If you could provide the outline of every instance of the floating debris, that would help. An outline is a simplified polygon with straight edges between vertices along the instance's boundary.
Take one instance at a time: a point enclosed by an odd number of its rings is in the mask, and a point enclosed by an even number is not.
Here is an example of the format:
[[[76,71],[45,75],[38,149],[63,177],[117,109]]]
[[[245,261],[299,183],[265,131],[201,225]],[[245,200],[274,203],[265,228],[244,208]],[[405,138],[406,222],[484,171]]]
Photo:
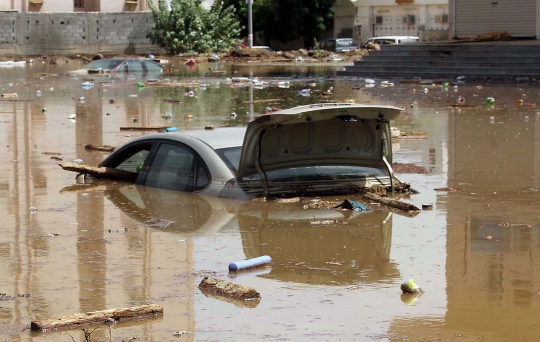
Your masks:
[[[199,290],[210,292],[219,295],[239,299],[249,300],[250,299],[260,299],[261,297],[259,293],[255,289],[236,284],[231,282],[208,276],[203,279],[199,285]]]
[[[271,257],[267,255],[265,255],[260,257],[239,261],[230,263],[228,267],[229,271],[239,271],[247,269],[254,268],[267,265],[271,263],[272,261]]]
[[[404,293],[424,293],[424,292],[416,283],[413,279],[411,279],[406,282],[402,284],[401,285],[401,289],[403,292]]]
[[[312,225],[343,225],[348,223],[341,220],[335,219],[325,219],[323,220],[311,220],[308,222]]]

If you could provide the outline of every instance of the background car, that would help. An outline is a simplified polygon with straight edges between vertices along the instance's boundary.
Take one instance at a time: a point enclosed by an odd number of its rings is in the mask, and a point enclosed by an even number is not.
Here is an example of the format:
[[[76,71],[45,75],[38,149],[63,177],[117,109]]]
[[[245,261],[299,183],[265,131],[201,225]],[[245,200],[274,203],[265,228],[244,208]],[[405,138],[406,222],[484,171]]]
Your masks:
[[[274,50],[268,46],[253,46],[253,49],[262,49],[266,50],[270,52],[274,52]]]
[[[133,74],[156,73],[161,73],[165,67],[149,59],[119,58],[113,58],[111,59],[99,59],[88,64],[81,69],[69,72],[73,74],[94,74],[117,73]]]
[[[302,106],[259,117],[246,127],[223,128],[215,130],[156,133],[137,138],[121,147],[104,160],[99,166],[123,171],[137,184],[230,198],[245,199],[261,196],[292,196],[354,193],[373,185],[392,185],[392,156],[390,122],[398,116],[402,109],[395,107],[333,103]]]
[[[324,50],[336,52],[344,52],[353,50],[358,49],[356,42],[351,38],[341,38],[337,39],[329,39],[321,41],[319,45],[319,48]]]
[[[380,45],[389,44],[399,44],[412,43],[416,43],[419,41],[419,37],[409,36],[382,36],[380,37],[375,37],[371,38],[365,42],[362,46],[362,49],[366,47],[368,43],[375,43]]]
[[[238,42],[234,44],[234,48],[237,49],[249,48],[248,46],[242,43]]]

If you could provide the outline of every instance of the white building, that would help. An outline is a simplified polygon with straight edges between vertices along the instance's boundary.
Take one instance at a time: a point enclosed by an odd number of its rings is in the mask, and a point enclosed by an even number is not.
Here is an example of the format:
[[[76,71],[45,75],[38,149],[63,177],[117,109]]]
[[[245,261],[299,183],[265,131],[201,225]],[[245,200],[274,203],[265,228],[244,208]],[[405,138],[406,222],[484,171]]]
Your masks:
[[[372,36],[404,35],[419,36],[423,41],[442,40],[449,38],[449,11],[448,0],[337,0],[335,4],[334,34],[335,38],[344,37],[354,38],[359,43],[363,43]]]

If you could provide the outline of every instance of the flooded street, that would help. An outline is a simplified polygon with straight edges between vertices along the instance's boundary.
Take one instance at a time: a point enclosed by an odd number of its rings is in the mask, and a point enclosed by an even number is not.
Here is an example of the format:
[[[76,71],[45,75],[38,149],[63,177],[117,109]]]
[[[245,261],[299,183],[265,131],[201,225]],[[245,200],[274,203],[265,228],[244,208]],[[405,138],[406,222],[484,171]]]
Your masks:
[[[193,70],[179,69],[165,78],[197,83],[189,87],[137,87],[140,77],[95,78],[93,88],[80,87],[87,77],[68,77],[65,72],[82,67],[78,62],[55,66],[39,63],[0,69],[0,93],[18,93],[18,98],[0,98],[0,294],[0,341],[85,341],[81,330],[39,333],[28,330],[31,320],[152,303],[163,305],[164,315],[152,321],[123,323],[92,332],[92,341],[125,341],[135,338],[145,341],[410,341],[537,341],[540,331],[537,320],[540,307],[540,193],[540,86],[525,84],[462,84],[454,86],[407,84],[366,87],[363,80],[334,78],[335,66],[236,66],[236,76],[254,76],[271,83],[258,87],[223,84],[224,78],[204,77],[207,70],[225,70],[223,65],[201,65]],[[98,165],[108,154],[84,149],[87,144],[118,146],[148,132],[120,131],[120,127],[174,125],[180,130],[202,129],[206,126],[244,126],[270,107],[275,109],[317,103],[322,99],[397,106],[405,109],[392,125],[403,131],[428,131],[426,139],[394,139],[394,161],[426,166],[430,174],[402,174],[398,175],[420,192],[409,199],[414,205],[433,204],[433,208],[412,217],[395,212],[373,211],[358,214],[322,209],[303,209],[303,203],[264,203],[237,201],[107,181],[78,185],[74,173],[62,170],[57,163],[80,159],[87,165]],[[227,301],[203,294],[197,286],[207,274],[257,289],[261,295],[261,302]],[[228,276],[228,263],[264,255],[272,256],[272,266]],[[399,285],[412,277],[426,293],[420,297],[402,295]],[[348,223],[340,226],[312,226],[310,219],[339,219]],[[299,91],[308,88],[333,91],[333,96],[302,96]],[[495,105],[485,105],[487,96],[495,98]],[[459,95],[465,98],[464,106],[456,107]],[[195,97],[185,96],[187,91],[195,91]]]

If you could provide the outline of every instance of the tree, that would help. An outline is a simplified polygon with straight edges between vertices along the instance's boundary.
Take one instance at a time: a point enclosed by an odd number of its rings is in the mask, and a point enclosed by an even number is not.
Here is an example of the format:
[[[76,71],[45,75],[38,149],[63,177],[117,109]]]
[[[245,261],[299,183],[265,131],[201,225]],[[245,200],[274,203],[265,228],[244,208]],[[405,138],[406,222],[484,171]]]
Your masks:
[[[218,52],[225,51],[233,46],[239,39],[242,28],[235,14],[235,7],[231,6],[225,7],[221,1],[215,1],[211,8],[208,12],[204,12],[203,18],[205,29],[206,39],[204,41],[208,46],[201,46],[201,50],[209,50]]]
[[[258,32],[262,32],[267,43],[271,40],[277,40],[285,43],[302,37],[305,46],[313,46],[315,39],[320,39],[323,33],[333,28],[333,23],[334,13],[333,6],[336,0],[254,0],[253,5],[253,19],[254,31]],[[245,0],[225,0],[225,5],[233,5],[237,10],[237,15],[239,22],[247,24],[247,5]],[[248,35],[243,30],[242,35]]]
[[[165,0],[159,0],[157,8],[150,0],[148,1],[154,20],[150,30],[147,35],[150,41],[164,49],[170,54],[175,55],[181,52],[221,52],[231,48],[238,39],[241,28],[235,16],[235,11],[233,7],[224,8],[218,0],[208,12],[201,5],[201,0],[172,0],[169,7]]]
[[[320,39],[323,32],[333,28],[333,18],[334,14],[333,9],[334,0],[271,0],[271,5],[266,12],[269,16],[266,23],[269,27],[265,33],[266,39],[274,39],[284,43],[299,38],[303,38],[305,46],[313,46],[313,39]]]
[[[225,7],[234,6],[236,13],[236,17],[238,21],[242,27],[241,36],[245,37],[248,36],[248,6],[246,0],[223,0],[223,6]],[[253,0],[252,5],[253,23],[253,27],[254,31],[263,31],[264,25],[263,25],[266,18],[264,14],[264,2],[268,0]]]

